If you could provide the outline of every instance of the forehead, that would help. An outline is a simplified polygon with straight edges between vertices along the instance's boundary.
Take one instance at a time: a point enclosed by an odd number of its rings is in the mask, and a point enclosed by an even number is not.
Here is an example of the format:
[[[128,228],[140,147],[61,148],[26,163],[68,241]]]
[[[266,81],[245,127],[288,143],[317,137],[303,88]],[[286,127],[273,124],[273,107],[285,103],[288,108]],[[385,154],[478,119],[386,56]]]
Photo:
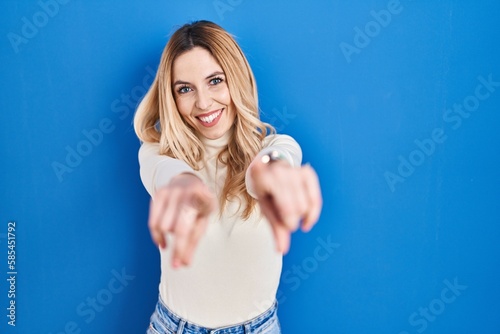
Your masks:
[[[173,80],[182,80],[189,81],[204,78],[212,73],[216,71],[222,71],[221,67],[215,58],[211,54],[210,52],[203,48],[199,47],[194,48],[185,52],[177,57],[174,61],[173,66]]]

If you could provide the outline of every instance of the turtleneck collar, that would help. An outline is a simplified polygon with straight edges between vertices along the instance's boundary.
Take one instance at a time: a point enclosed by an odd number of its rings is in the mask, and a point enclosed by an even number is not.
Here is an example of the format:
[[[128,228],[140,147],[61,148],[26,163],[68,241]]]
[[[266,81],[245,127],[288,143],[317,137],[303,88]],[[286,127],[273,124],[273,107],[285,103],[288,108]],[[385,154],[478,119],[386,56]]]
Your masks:
[[[207,150],[208,151],[217,152],[224,148],[229,142],[234,131],[233,127],[231,129],[227,131],[224,135],[219,138],[215,139],[209,139],[201,135],[198,136],[200,140]]]

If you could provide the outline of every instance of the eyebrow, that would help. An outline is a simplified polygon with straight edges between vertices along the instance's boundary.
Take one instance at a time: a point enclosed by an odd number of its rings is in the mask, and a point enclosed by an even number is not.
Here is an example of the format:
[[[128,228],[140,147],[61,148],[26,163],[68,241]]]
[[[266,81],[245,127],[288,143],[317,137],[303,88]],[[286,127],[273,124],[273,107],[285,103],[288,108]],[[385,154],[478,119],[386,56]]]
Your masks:
[[[216,71],[206,77],[205,80],[206,80],[218,75],[224,75],[226,74],[222,71]],[[173,86],[180,85],[187,85],[191,83],[185,81],[179,80],[178,80],[174,82]]]

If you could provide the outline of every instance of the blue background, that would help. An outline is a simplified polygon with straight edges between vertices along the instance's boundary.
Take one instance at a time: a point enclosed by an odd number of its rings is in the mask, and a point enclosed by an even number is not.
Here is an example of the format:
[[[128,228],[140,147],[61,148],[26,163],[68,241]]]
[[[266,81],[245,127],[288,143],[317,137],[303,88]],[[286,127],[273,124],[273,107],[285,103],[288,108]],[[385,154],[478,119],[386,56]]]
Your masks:
[[[192,19],[210,19],[234,34],[247,55],[257,77],[263,118],[297,139],[304,150],[304,162],[310,162],[320,175],[325,206],[319,223],[310,234],[294,234],[291,252],[286,256],[278,295],[283,333],[500,333],[500,189],[498,170],[500,151],[500,88],[495,86],[483,100],[472,99],[482,78],[500,82],[500,3],[496,1],[402,1],[382,27],[373,16],[391,6],[389,1],[154,1],[71,1],[51,7],[44,5],[55,0],[29,1],[6,0],[0,6],[1,52],[0,129],[1,156],[0,179],[1,304],[0,331],[4,333],[144,333],[157,296],[159,258],[146,226],[149,198],[139,179],[137,156],[139,145],[131,126],[134,109],[151,80],[168,37],[179,26]],[[16,328],[7,325],[7,222],[16,221]],[[467,102],[478,102],[467,117],[455,116],[446,121],[447,110]],[[428,144],[434,130],[443,132],[439,142]],[[341,51],[348,44],[357,51],[350,54]],[[427,154],[414,141],[427,142]],[[355,37],[366,28],[371,36]],[[412,158],[415,166],[400,167]]]

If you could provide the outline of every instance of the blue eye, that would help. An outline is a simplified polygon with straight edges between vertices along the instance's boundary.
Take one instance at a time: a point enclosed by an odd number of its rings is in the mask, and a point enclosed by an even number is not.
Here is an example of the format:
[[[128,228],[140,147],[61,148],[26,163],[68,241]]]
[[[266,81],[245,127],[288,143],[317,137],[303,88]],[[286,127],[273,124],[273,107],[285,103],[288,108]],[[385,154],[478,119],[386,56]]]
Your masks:
[[[216,85],[222,82],[223,80],[223,79],[219,77],[216,77],[210,80],[210,82],[211,85]]]
[[[187,86],[183,86],[178,89],[178,93],[183,94],[188,93],[191,89]]]

